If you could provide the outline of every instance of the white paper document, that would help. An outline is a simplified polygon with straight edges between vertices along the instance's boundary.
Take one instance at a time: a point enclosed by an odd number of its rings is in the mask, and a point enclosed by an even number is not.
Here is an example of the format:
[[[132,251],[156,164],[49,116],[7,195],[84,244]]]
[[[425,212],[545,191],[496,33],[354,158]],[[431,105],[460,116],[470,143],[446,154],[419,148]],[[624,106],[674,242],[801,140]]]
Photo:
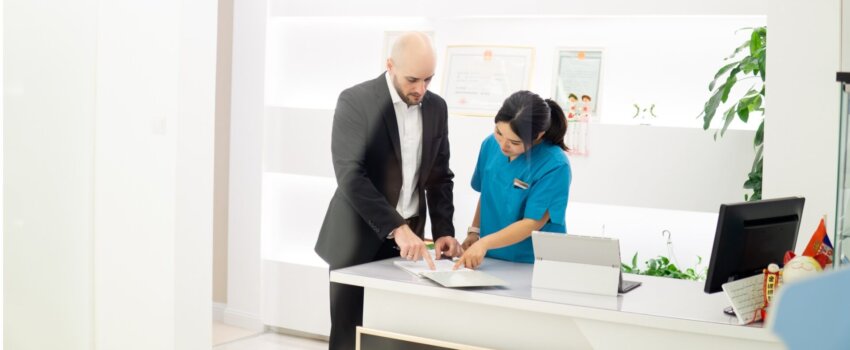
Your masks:
[[[423,276],[445,287],[453,288],[482,287],[504,286],[508,283],[500,279],[484,272],[475,270],[459,270],[455,271],[431,271],[422,273]]]
[[[764,277],[761,273],[750,277],[723,284],[722,288],[730,302],[738,320],[739,324],[747,324],[758,321],[762,319],[760,310],[764,305],[764,296],[763,287]]]
[[[415,261],[410,261],[398,260],[393,262],[396,266],[410,273],[419,277],[427,278],[445,287],[454,288],[495,286],[505,286],[506,282],[484,272],[469,269],[464,267],[460,267],[456,270],[452,270],[455,263],[451,260],[443,259],[439,260],[434,260],[436,270],[429,269],[425,260]]]
[[[393,262],[396,266],[401,268],[410,273],[421,277],[425,277],[421,273],[437,271],[451,271],[455,263],[454,261],[446,259],[441,259],[439,260],[434,260],[436,270],[430,270],[427,264],[424,260],[414,261],[410,261],[402,260]],[[469,271],[469,269],[459,266],[458,271],[464,270]]]

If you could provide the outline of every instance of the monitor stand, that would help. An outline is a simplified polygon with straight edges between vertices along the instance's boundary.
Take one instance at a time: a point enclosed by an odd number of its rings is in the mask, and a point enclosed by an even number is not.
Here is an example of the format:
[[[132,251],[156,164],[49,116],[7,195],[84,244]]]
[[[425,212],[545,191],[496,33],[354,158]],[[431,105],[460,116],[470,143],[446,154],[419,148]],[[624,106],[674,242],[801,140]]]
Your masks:
[[[736,316],[736,314],[732,306],[727,306],[729,307],[724,308],[723,312],[728,315],[732,316]]]

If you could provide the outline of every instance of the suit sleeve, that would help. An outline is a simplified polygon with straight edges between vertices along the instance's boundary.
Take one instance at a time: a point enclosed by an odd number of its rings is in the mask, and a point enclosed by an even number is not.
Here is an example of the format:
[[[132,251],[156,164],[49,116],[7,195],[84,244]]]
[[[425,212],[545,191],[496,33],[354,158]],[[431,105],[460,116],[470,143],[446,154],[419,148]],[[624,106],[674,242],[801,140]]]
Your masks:
[[[444,236],[449,236],[454,237],[455,233],[453,222],[453,215],[454,211],[453,200],[453,181],[454,175],[449,166],[450,153],[448,129],[447,110],[444,101],[441,109],[442,127],[440,131],[441,136],[438,139],[440,143],[437,152],[434,164],[428,177],[425,190],[431,219],[432,236],[434,240]]]
[[[384,239],[396,228],[404,224],[404,220],[401,216],[378,190],[367,176],[365,159],[369,141],[372,136],[367,119],[351,95],[350,91],[346,90],[339,97],[333,120],[331,148],[333,164],[339,190],[361,217],[372,229],[379,239]]]

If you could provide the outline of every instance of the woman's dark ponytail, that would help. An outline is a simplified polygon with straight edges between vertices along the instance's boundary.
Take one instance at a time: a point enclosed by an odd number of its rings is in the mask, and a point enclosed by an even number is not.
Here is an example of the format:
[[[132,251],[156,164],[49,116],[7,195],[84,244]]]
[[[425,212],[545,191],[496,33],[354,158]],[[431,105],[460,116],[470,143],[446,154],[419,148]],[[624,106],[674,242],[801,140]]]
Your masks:
[[[542,139],[560,147],[564,150],[569,150],[564,143],[567,126],[565,114],[559,105],[554,101],[550,99],[545,100],[538,95],[528,91],[523,90],[514,93],[507,98],[495,117],[495,123],[504,122],[509,123],[513,132],[521,138],[526,148],[532,147],[534,141],[539,133],[544,132]]]
[[[568,150],[568,149],[564,142],[564,138],[567,130],[567,123],[565,115],[561,107],[556,102],[551,99],[546,99],[545,101],[548,105],[550,109],[551,122],[550,126],[543,136],[543,139],[548,141],[564,150]]]

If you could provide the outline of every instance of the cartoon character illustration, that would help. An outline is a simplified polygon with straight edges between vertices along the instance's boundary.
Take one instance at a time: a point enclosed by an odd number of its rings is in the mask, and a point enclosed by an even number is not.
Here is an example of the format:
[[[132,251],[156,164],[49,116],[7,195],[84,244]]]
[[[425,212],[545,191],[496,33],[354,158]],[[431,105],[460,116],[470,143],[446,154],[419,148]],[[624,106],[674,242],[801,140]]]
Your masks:
[[[582,101],[581,110],[580,108],[581,113],[580,114],[582,119],[589,119],[591,114],[591,97],[588,95],[582,95],[581,99]]]
[[[576,118],[577,114],[577,110],[578,106],[577,107],[578,98],[576,94],[570,93],[568,97],[569,103],[568,101],[567,112],[567,118],[568,120]]]

